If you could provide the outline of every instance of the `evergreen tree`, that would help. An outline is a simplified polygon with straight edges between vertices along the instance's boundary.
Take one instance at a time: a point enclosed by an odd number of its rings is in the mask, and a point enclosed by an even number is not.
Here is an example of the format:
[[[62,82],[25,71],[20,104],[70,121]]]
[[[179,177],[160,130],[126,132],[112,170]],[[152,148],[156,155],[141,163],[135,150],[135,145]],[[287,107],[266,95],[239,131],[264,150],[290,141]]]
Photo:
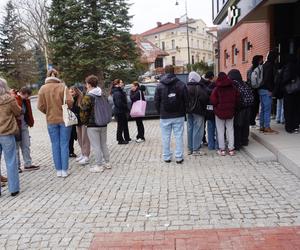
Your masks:
[[[130,17],[128,13],[129,5],[126,0],[53,0],[50,12],[50,35],[52,36],[53,62],[63,71],[63,75],[66,80],[74,82],[81,81],[89,74],[96,74],[100,79],[104,79],[104,73],[109,75],[116,70],[131,68],[137,56],[135,44],[131,39],[129,32],[131,26],[130,21]]]
[[[33,58],[32,51],[26,47],[26,39],[23,31],[19,22],[18,16],[13,5],[12,1],[9,1],[6,6],[5,9],[6,14],[3,22],[0,26],[0,70],[8,80],[10,84],[14,87],[19,88],[24,85],[28,83],[35,78],[36,74],[36,69],[35,64]]]

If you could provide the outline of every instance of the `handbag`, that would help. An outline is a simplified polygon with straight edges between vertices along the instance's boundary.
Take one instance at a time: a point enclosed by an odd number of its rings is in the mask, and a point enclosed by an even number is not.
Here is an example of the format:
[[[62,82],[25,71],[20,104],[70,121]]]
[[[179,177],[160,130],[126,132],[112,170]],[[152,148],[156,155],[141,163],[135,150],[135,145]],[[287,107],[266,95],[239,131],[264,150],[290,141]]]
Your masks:
[[[130,116],[133,118],[141,117],[145,117],[147,102],[143,100],[142,99],[142,95],[140,90],[140,100],[137,101],[133,103],[130,113]]]
[[[286,89],[287,94],[293,94],[299,92],[300,92],[300,77],[297,77],[297,79],[292,81],[292,82],[288,84],[285,87],[285,91]]]
[[[67,87],[65,87],[64,92],[64,98],[62,107],[63,113],[63,120],[66,127],[67,127],[79,124],[78,123],[78,120],[76,116],[69,108],[66,101],[66,97]]]

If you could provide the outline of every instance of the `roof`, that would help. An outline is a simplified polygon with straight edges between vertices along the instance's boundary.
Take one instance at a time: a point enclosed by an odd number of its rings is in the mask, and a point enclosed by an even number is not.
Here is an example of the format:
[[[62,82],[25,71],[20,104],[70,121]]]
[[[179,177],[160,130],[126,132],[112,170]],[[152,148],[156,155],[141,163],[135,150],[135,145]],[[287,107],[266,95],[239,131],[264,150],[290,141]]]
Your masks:
[[[171,30],[177,28],[181,26],[182,25],[178,23],[174,23],[168,22],[169,23],[161,24],[161,25],[151,29],[139,35],[144,36],[146,36],[162,32],[169,30]]]
[[[138,35],[134,35],[136,36],[132,36],[132,38],[135,42],[137,46],[140,50],[141,54],[141,62],[144,63],[154,63],[156,59],[156,58],[161,57],[168,56],[169,54],[153,44],[153,43],[146,39]]]

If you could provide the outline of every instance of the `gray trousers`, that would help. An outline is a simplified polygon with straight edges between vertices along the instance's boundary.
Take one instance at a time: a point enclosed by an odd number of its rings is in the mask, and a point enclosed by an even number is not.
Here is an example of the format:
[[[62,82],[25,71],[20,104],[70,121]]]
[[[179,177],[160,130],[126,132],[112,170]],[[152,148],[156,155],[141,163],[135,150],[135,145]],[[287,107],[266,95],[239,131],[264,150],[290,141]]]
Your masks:
[[[31,146],[30,139],[29,130],[27,125],[22,125],[21,134],[22,140],[19,142],[17,144],[18,157],[17,158],[19,167],[21,166],[19,150],[20,148],[22,153],[24,163],[24,167],[30,167],[32,164],[32,160],[30,150],[30,144]]]
[[[100,166],[104,164],[109,162],[109,153],[107,145],[107,127],[89,127],[88,129],[87,127],[87,132],[90,142],[96,161],[96,165]]]
[[[228,142],[228,149],[230,150],[234,150],[234,118],[226,120],[219,119],[216,115],[216,124],[218,139],[219,148],[220,150],[224,150],[226,149],[225,140],[225,127],[226,129],[226,135]]]

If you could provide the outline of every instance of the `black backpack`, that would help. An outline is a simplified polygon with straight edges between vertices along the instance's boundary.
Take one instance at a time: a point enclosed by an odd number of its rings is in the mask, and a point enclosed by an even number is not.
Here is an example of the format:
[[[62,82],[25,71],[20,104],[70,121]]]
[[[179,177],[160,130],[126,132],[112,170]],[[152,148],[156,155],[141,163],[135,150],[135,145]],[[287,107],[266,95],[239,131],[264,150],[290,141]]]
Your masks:
[[[177,111],[180,104],[180,100],[179,99],[180,97],[177,84],[175,82],[174,84],[168,85],[166,85],[167,89],[167,91],[164,91],[163,102],[163,106],[165,111],[170,113],[174,113]]]

